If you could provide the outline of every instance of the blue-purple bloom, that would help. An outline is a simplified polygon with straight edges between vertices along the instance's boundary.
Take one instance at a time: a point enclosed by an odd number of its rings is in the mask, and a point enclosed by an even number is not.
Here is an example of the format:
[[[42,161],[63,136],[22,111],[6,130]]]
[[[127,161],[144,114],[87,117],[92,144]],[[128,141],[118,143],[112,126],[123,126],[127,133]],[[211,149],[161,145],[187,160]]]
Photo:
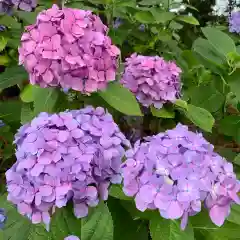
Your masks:
[[[80,240],[77,236],[71,235],[67,237],[63,240]]]
[[[145,28],[146,28],[144,24],[142,24],[139,26],[139,30],[143,32],[144,30],[145,32]]]
[[[37,1],[35,0],[0,0],[0,13],[6,13],[10,15],[12,14],[12,11],[13,7],[21,9],[21,10],[30,12],[31,11],[37,6]]]
[[[94,108],[90,106],[83,109],[62,112],[58,114],[41,113],[29,123],[21,127],[15,137],[15,142],[17,146],[16,153],[17,161],[6,173],[8,196],[8,200],[12,202],[17,206],[19,213],[28,216],[31,221],[36,224],[42,222],[46,224],[47,230],[49,227],[50,219],[50,215],[56,207],[60,208],[65,206],[69,200],[72,200],[74,205],[74,213],[77,218],[85,217],[88,213],[88,206],[93,207],[98,205],[99,199],[107,200],[108,196],[108,188],[111,183],[120,183],[122,179],[120,174],[121,164],[121,160],[125,152],[124,146],[130,146],[129,142],[121,132],[110,114],[105,112],[102,107]]]
[[[193,216],[201,211],[202,201],[209,211],[210,218],[216,225],[221,226],[230,212],[230,207],[232,203],[240,204],[240,200],[237,194],[240,189],[240,185],[234,173],[232,164],[213,151],[214,147],[203,138],[202,134],[189,131],[187,126],[178,124],[175,129],[167,131],[151,137],[147,137],[143,143],[137,142],[134,148],[126,152],[126,156],[127,160],[122,165],[124,184],[123,190],[126,195],[135,197],[136,207],[141,211],[148,209],[158,209],[162,217],[169,219],[177,219],[181,218],[181,226],[183,230],[186,227],[189,216]]]
[[[229,31],[231,32],[240,33],[240,11],[236,11],[238,12],[231,12],[229,19]]]
[[[0,229],[4,229],[3,228],[5,224],[6,220],[7,219],[5,210],[2,208],[0,208]]]
[[[6,126],[5,125],[5,124],[1,119],[0,121],[0,127]]]
[[[123,21],[121,18],[117,17],[114,22],[113,24],[113,28],[116,29],[120,27],[122,25]]]

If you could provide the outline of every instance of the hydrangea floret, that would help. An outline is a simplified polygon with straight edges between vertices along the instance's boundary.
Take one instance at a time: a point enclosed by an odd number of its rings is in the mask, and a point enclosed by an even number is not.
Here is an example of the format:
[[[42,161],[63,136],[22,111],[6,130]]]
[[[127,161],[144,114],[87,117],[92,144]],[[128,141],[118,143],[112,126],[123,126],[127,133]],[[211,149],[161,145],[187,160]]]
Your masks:
[[[69,200],[72,200],[74,205],[74,213],[77,218],[85,217],[88,213],[88,208],[98,205],[99,199],[107,200],[108,196],[108,188],[111,183],[120,183],[122,179],[120,173],[122,158],[125,152],[125,146],[130,146],[130,143],[120,131],[111,114],[105,112],[103,108],[99,107],[95,108],[89,106],[83,109],[67,111],[56,114],[41,113],[29,123],[21,127],[15,137],[15,142],[17,146],[16,153],[17,162],[6,172],[8,200],[15,204],[20,214],[25,215],[35,224],[44,222],[48,230],[50,220],[50,216],[56,207],[60,208],[66,205]]]
[[[3,229],[7,218],[6,215],[6,211],[2,208],[0,208],[0,229]]]
[[[231,13],[229,17],[229,31],[231,32],[240,33],[240,11],[235,11],[231,12]]]
[[[107,35],[108,28],[102,22],[100,18],[89,11],[67,8],[59,9],[55,4],[51,9],[45,10],[39,13],[36,24],[26,27],[27,32],[22,35],[21,42],[21,46],[19,49],[19,62],[24,65],[30,76],[30,80],[31,84],[36,84],[44,88],[49,86],[54,87],[59,86],[65,89],[71,88],[86,94],[101,90],[106,88],[108,82],[115,80],[117,62],[117,58],[120,53],[119,49],[111,43],[111,39]]]
[[[67,237],[63,240],[80,240],[77,236],[71,235]]]
[[[209,211],[210,218],[216,225],[221,226],[230,212],[230,207],[232,203],[240,204],[240,200],[237,194],[240,189],[240,185],[233,171],[233,165],[212,150],[215,148],[207,141],[203,137],[201,133],[196,133],[189,131],[187,126],[179,124],[175,128],[151,137],[147,137],[143,143],[136,143],[134,149],[127,150],[126,155],[127,160],[122,165],[124,184],[123,190],[126,195],[135,197],[136,207],[141,211],[148,209],[158,209],[162,217],[169,219],[177,219],[181,218],[181,226],[183,230],[186,226],[189,217],[201,212],[202,202]]]
[[[0,3],[0,13],[12,14],[13,7],[20,9],[24,11],[28,11],[29,12],[33,10],[37,5],[37,1],[35,0],[1,0]]]
[[[131,91],[133,92],[140,103],[144,106],[148,107],[153,104],[158,109],[162,107],[164,103],[169,102],[173,102],[180,97],[180,92],[181,88],[180,77],[181,69],[173,62],[167,62],[162,58],[158,56],[145,56],[134,54],[126,60],[125,69],[124,73],[120,82]]]

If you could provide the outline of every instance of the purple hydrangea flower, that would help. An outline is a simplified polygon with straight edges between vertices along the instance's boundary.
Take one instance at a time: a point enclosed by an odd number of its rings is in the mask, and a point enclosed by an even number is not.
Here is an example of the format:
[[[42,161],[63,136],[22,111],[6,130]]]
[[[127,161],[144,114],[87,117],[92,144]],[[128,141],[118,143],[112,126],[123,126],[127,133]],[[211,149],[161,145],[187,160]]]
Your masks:
[[[142,24],[139,26],[139,30],[143,32],[144,30],[145,32],[145,28],[146,28],[144,24]]]
[[[0,0],[0,13],[4,13],[11,14],[13,6],[13,5],[11,0]]]
[[[229,31],[231,32],[240,33],[240,13],[238,10],[237,12],[233,12],[230,14],[229,21]]]
[[[77,236],[71,235],[67,237],[63,240],[80,240]]]
[[[163,58],[156,56],[145,56],[134,54],[129,58],[127,60],[125,66],[125,71],[122,77],[121,82],[122,84],[133,92],[138,100],[142,105],[147,107],[153,104],[157,108],[161,108],[163,104],[169,101],[174,102],[180,95],[180,91],[181,87],[180,78],[181,69],[173,62],[166,62]]]
[[[55,4],[51,9],[45,10],[38,15],[36,24],[26,27],[27,32],[23,34],[21,39],[22,44],[19,50],[19,60],[24,66],[30,75],[30,80],[31,84],[37,84],[42,87],[55,86],[60,86],[63,88],[70,88],[88,94],[106,88],[108,82],[115,80],[117,62],[117,58],[121,51],[116,46],[112,45],[111,40],[107,35],[108,28],[104,25],[99,17],[88,11],[78,9],[64,8],[61,11]]]
[[[203,138],[202,134],[190,132],[186,126],[178,124],[175,129],[167,131],[151,137],[147,137],[143,143],[136,143],[134,149],[128,150],[126,153],[127,160],[122,165],[124,184],[123,190],[126,195],[135,197],[136,207],[141,211],[148,209],[158,209],[162,217],[169,219],[182,219],[181,226],[183,230],[187,226],[188,217],[196,214],[201,211],[201,205],[203,201],[209,212],[211,219],[216,225],[221,226],[230,212],[230,207],[232,203],[240,204],[240,200],[237,194],[240,189],[240,185],[234,173],[232,164],[227,162],[224,158],[213,152],[213,146]]]
[[[7,219],[5,210],[2,208],[0,208],[0,229],[2,229],[4,227],[6,220]]]
[[[37,4],[37,0],[12,0],[12,2],[14,5],[16,7],[24,11],[28,11],[29,12],[33,10],[35,7],[36,9]]]
[[[48,228],[50,220],[50,215],[56,207],[60,208],[66,205],[69,200],[72,200],[74,205],[74,213],[77,218],[85,217],[88,213],[88,206],[93,207],[97,205],[100,199],[106,200],[108,197],[108,188],[111,183],[121,183],[121,177],[120,170],[121,164],[121,160],[125,152],[124,146],[130,146],[129,142],[121,132],[110,114],[105,112],[103,108],[99,107],[95,109],[90,106],[80,110],[67,111],[52,115],[45,113],[41,113],[29,123],[21,127],[15,137],[15,142],[17,146],[16,155],[17,161],[6,173],[8,196],[8,200],[15,203],[20,213],[29,217],[33,223],[37,223],[44,222]]]

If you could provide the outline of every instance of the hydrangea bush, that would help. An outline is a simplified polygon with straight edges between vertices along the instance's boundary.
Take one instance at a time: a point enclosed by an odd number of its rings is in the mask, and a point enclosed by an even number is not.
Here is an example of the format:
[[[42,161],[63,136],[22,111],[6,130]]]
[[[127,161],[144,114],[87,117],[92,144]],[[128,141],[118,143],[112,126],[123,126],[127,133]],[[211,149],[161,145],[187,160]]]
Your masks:
[[[240,64],[238,13],[235,9],[228,17],[207,22],[200,3],[191,2],[192,6],[179,1],[134,1],[90,0],[54,2],[48,0],[30,1],[12,1],[0,1],[0,71],[0,239],[23,240],[114,240],[123,239],[160,240],[207,240],[211,239],[230,240],[239,238],[240,213],[240,149],[240,118],[239,69]]]

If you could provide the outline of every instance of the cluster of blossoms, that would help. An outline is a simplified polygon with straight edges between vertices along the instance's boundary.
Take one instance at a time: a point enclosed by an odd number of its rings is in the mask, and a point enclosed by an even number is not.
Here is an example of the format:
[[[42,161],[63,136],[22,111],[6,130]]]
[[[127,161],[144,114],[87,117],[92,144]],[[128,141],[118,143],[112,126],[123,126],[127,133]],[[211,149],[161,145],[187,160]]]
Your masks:
[[[136,207],[142,211],[149,209],[158,209],[162,217],[169,219],[182,219],[181,226],[183,230],[187,226],[188,217],[196,214],[201,211],[201,203],[203,202],[208,209],[211,219],[216,225],[221,226],[230,212],[230,205],[234,202],[240,205],[240,200],[237,194],[240,189],[240,185],[234,173],[232,164],[227,162],[224,158],[213,152],[213,146],[203,138],[202,134],[198,134],[188,131],[187,126],[178,124],[176,128],[151,137],[147,137],[144,143],[136,143],[134,149],[128,150],[126,153],[127,160],[122,166],[124,182],[124,191],[127,196],[135,196]]]
[[[71,235],[67,237],[63,240],[80,240],[77,236]]]
[[[1,119],[0,121],[0,127],[6,126],[5,125],[5,124]]]
[[[129,142],[121,132],[110,114],[105,112],[103,108],[86,107],[80,110],[67,111],[57,114],[50,115],[46,113],[42,113],[28,124],[21,127],[15,137],[15,142],[17,146],[16,154],[17,160],[15,164],[6,172],[8,200],[17,205],[19,213],[28,216],[33,223],[37,223],[44,222],[48,228],[50,220],[50,215],[56,207],[60,208],[66,205],[69,200],[72,200],[74,205],[74,213],[77,218],[85,217],[88,213],[88,206],[93,207],[97,205],[100,199],[106,200],[108,197],[108,188],[111,183],[120,183],[122,178],[120,173],[121,165],[121,160],[125,152],[124,146],[130,146]]]
[[[232,12],[229,17],[229,31],[231,32],[240,33],[240,11],[234,11],[236,12]]]
[[[129,58],[127,59],[126,64],[125,71],[121,80],[122,84],[133,92],[138,100],[141,104],[147,107],[153,104],[157,108],[161,108],[163,104],[169,101],[174,102],[180,95],[181,85],[180,81],[180,77],[181,69],[177,67],[174,62],[166,62],[163,58],[156,56],[155,57],[149,56],[143,56],[134,54]]]
[[[117,62],[117,58],[120,53],[119,49],[111,43],[111,39],[107,35],[107,28],[98,16],[94,15],[89,11],[67,8],[59,9],[55,4],[51,9],[45,10],[38,15],[36,24],[26,27],[27,32],[23,34],[21,41],[22,45],[19,49],[19,60],[24,66],[30,75],[30,80],[31,84],[37,84],[42,87],[55,86],[60,86],[67,89],[71,88],[80,92],[88,94],[106,88],[108,82],[115,80]]]
[[[0,0],[0,13],[6,13],[11,14],[13,6],[20,9],[24,11],[29,11],[29,12],[33,10],[37,5],[37,1],[35,0]]]
[[[0,228],[1,230],[4,226],[6,219],[6,214],[4,209],[0,208]]]

